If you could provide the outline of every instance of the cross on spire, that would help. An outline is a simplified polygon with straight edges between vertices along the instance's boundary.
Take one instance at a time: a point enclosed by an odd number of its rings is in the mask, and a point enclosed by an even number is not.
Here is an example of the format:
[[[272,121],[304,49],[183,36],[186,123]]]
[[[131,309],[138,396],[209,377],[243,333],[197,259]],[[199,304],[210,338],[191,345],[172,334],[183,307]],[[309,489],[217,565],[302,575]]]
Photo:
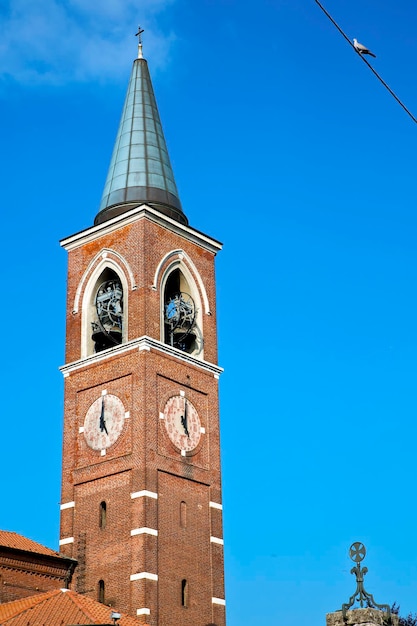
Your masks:
[[[138,28],[138,32],[134,35],[138,37],[138,58],[143,58],[142,49],[142,34],[144,31],[139,24]]]

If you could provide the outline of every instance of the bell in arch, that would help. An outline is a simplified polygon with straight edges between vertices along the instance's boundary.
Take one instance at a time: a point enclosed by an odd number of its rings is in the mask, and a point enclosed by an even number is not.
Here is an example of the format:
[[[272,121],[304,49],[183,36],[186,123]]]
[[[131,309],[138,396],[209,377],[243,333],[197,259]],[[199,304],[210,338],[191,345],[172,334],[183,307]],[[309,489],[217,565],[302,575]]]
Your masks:
[[[95,298],[95,306],[96,312],[95,319],[92,323],[92,338],[95,344],[95,351],[98,352],[115,346],[122,343],[123,319],[123,288],[118,278],[103,281],[99,286]]]
[[[196,324],[197,311],[194,299],[190,294],[191,292],[190,286],[182,273],[179,269],[175,269],[169,276],[166,282],[164,293],[164,339],[165,343],[191,354],[196,350],[197,346],[196,338],[198,330]]]

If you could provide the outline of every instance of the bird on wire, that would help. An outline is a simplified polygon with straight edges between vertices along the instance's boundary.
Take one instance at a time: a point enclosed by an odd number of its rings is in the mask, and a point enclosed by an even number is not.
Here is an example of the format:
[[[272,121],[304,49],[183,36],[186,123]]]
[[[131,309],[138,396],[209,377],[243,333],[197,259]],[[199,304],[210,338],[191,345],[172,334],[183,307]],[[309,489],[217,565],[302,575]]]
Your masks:
[[[370,51],[367,47],[362,44],[358,42],[356,38],[354,38],[353,41],[354,46],[357,52],[364,55],[366,54],[376,58],[376,55]]]

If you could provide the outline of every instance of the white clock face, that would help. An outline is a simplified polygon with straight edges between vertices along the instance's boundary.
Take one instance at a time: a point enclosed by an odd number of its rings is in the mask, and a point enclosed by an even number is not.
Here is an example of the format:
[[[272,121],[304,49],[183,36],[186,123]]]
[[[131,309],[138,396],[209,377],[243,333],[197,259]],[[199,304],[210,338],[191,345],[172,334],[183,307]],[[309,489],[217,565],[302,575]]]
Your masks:
[[[87,443],[93,450],[103,450],[108,448],[114,444],[118,438],[123,428],[125,415],[125,410],[123,404],[119,398],[110,394],[105,394],[95,400],[86,413],[84,424],[84,435]]]
[[[194,450],[197,446],[200,440],[201,434],[201,423],[197,411],[190,401],[183,396],[179,395],[170,398],[165,405],[164,414],[165,425],[167,433],[173,444],[182,451],[188,452]]]

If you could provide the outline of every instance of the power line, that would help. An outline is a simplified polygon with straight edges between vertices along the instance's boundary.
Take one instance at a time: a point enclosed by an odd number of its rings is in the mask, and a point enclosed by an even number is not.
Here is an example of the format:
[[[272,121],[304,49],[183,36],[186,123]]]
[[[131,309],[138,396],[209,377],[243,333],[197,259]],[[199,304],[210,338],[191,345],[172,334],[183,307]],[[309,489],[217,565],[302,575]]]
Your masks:
[[[316,3],[330,20],[337,29],[359,56],[364,63],[368,66],[373,73],[394,98],[411,118],[417,124],[417,120],[414,116],[398,97],[367,60],[363,55],[358,52],[353,44],[341,28],[332,17],[319,1],[320,0],[315,0]]]

